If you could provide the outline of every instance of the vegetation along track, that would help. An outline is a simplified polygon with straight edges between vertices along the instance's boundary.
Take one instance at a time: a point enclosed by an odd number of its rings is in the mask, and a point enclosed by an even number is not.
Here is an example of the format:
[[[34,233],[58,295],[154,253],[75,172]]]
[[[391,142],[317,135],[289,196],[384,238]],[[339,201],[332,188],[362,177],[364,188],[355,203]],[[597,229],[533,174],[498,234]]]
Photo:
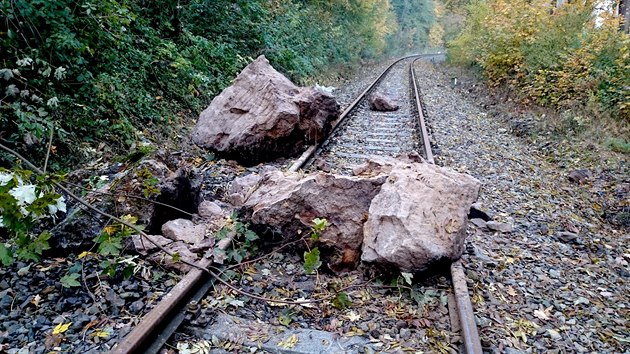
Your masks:
[[[156,353],[166,344],[173,348],[182,343],[188,343],[178,349],[194,352],[241,352],[245,351],[305,353],[388,352],[413,351],[482,353],[462,265],[457,261],[450,266],[450,280],[443,274],[429,276],[414,286],[407,286],[402,278],[396,286],[377,285],[356,272],[340,278],[320,273],[316,278],[304,276],[295,265],[301,263],[301,257],[278,252],[229,270],[240,275],[231,279],[231,286],[207,277],[206,272],[195,268],[169,293],[115,349],[112,353]],[[422,105],[413,70],[415,60],[441,59],[440,53],[405,57],[394,62],[346,108],[334,125],[329,137],[319,145],[310,147],[288,170],[293,171],[322,168],[339,173],[351,171],[352,167],[366,161],[370,155],[393,155],[417,150],[432,164],[433,158],[425,121],[426,113]],[[369,111],[367,96],[376,91],[385,93],[397,100],[401,107],[393,112]],[[316,299],[322,302],[296,304],[263,302],[262,297],[292,299]],[[234,288],[260,296],[245,300]],[[352,308],[345,300],[345,293],[353,299]],[[175,333],[184,320],[187,326]],[[412,323],[416,326],[406,330],[406,323]]]

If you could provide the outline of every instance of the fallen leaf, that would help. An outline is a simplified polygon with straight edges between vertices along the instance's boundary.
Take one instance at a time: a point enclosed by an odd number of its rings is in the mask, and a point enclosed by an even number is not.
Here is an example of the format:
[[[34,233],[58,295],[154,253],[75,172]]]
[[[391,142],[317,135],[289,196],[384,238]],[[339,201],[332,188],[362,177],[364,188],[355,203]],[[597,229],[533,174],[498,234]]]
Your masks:
[[[72,323],[73,322],[68,322],[70,323],[60,323],[54,328],[52,333],[53,335],[60,334],[61,334],[67,331]]]
[[[361,318],[361,316],[355,312],[353,311],[349,311],[349,312],[345,317],[349,319],[350,321],[355,322],[360,320]]]
[[[534,311],[534,315],[538,318],[542,320],[549,320],[550,318],[550,314],[552,309],[552,305],[547,308],[546,309],[542,307],[542,305],[541,304],[540,309]]]
[[[288,349],[295,347],[299,341],[299,340],[296,334],[293,334],[285,340],[278,343],[278,346]]]
[[[34,305],[34,306],[39,307],[39,304],[41,300],[41,296],[38,294],[32,298],[30,302]]]
[[[513,297],[518,295],[517,291],[511,286],[508,286],[507,291],[506,289],[507,294]]]
[[[113,331],[113,329],[109,327],[105,328],[98,328],[90,335],[93,337],[97,337],[105,339],[109,338],[109,337]]]

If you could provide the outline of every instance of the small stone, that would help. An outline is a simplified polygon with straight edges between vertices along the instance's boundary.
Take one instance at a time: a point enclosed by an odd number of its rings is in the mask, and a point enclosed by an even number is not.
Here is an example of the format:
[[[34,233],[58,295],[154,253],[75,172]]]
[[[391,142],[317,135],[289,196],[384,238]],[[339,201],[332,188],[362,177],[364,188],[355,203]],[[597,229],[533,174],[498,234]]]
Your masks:
[[[480,218],[472,218],[474,219],[470,219],[470,222],[474,224],[477,227],[481,229],[487,229],[487,222]]]
[[[472,204],[469,211],[468,218],[472,220],[473,219],[480,219],[486,222],[491,220],[491,218],[487,212],[483,210],[482,204],[479,202],[475,202],[477,203]]]
[[[487,227],[492,230],[497,231],[504,233],[509,233],[513,231],[513,227],[511,224],[498,222],[494,221],[488,221],[486,224]]]
[[[568,243],[575,243],[575,242],[578,238],[578,234],[570,232],[559,232],[557,236],[558,239],[563,242]]]
[[[574,303],[574,305],[586,304],[587,306],[590,302],[591,301],[587,299],[587,298],[580,296]]]
[[[112,305],[116,307],[121,307],[125,305],[125,301],[112,289],[110,289],[105,296],[105,299]]]
[[[560,334],[554,329],[549,329],[548,328],[547,333],[552,339],[557,340],[561,339],[562,338]]]
[[[141,312],[144,307],[145,306],[143,301],[141,300],[136,300],[138,301],[134,301],[129,307],[129,311],[134,314],[137,314]]]
[[[411,336],[411,331],[407,328],[401,328],[399,332],[401,338],[406,340],[410,338]]]
[[[591,172],[587,169],[579,169],[572,171],[568,174],[567,178],[572,182],[576,183],[580,183],[580,184],[592,177],[592,176]]]
[[[560,278],[561,274],[560,272],[554,269],[550,269],[549,272],[550,277],[556,279]]]

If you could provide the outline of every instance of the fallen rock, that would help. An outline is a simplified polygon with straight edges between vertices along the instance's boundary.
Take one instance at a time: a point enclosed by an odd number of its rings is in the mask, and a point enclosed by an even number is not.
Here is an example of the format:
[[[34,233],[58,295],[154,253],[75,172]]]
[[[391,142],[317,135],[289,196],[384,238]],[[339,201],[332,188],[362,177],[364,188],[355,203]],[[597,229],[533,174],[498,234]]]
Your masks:
[[[494,221],[487,221],[486,225],[490,230],[497,231],[504,233],[509,233],[513,231],[513,227],[511,224]]]
[[[205,238],[207,226],[202,224],[196,226],[191,220],[183,219],[176,219],[166,222],[162,227],[162,233],[165,237],[175,241],[182,241],[190,245],[200,244]]]
[[[358,261],[363,240],[363,226],[372,199],[379,191],[387,177],[382,175],[370,177],[353,177],[330,174],[321,172],[303,177],[296,173],[284,173],[277,170],[267,172],[260,182],[260,187],[251,193],[249,197],[244,199],[243,210],[246,218],[253,227],[270,230],[275,234],[290,238],[297,237],[299,232],[309,229],[314,218],[327,218],[329,225],[321,234],[319,245],[328,250],[322,253],[322,259],[329,262],[331,269],[338,271],[354,267]],[[237,183],[237,189],[243,186]]]
[[[369,105],[371,110],[378,111],[394,111],[398,110],[400,106],[389,96],[382,93],[373,93],[369,98]]]
[[[424,271],[437,262],[457,259],[463,254],[466,234],[467,216],[471,205],[477,198],[480,186],[480,182],[471,176],[424,162],[416,156],[410,156],[406,159],[378,158],[367,163],[381,165],[380,170],[385,171],[389,170],[387,179],[370,205],[368,219],[364,226],[364,237],[362,261],[388,266],[393,266],[403,271],[412,272]]]
[[[331,122],[339,116],[339,105],[331,94],[316,88],[299,88],[272,67],[264,56],[260,56],[250,64],[238,75],[233,84],[213,99],[210,105],[201,114],[193,132],[192,139],[198,146],[212,150],[222,157],[236,160],[248,166],[282,157],[294,156],[303,151],[305,146],[320,141],[327,133],[331,126]]]
[[[190,271],[192,267],[185,263],[196,263],[199,257],[188,248],[190,247],[183,242],[174,242],[168,245],[164,248],[171,254],[177,254],[179,259],[175,259],[171,256],[163,252],[153,253],[148,258],[149,260],[157,263],[161,263],[170,268],[184,273]]]
[[[132,240],[135,250],[142,255],[146,255],[158,249],[158,245],[163,247],[173,242],[173,240],[164,237],[160,235],[147,235],[146,238],[140,235],[132,235]],[[147,240],[148,237],[151,240]]]
[[[580,184],[583,183],[592,177],[592,176],[591,172],[587,169],[578,169],[570,172],[567,177],[571,182],[578,183]]]

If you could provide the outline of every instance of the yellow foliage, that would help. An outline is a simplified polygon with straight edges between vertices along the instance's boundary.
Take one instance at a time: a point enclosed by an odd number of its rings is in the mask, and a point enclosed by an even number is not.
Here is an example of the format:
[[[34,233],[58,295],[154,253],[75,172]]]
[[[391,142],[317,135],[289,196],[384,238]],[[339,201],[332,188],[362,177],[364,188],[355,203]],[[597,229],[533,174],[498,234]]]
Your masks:
[[[596,100],[600,109],[629,120],[630,80],[630,37],[619,31],[619,18],[609,15],[602,15],[596,26],[593,15],[593,1],[581,1],[569,3],[557,8],[549,0],[476,0],[469,7],[466,28],[456,39],[448,44],[450,58],[454,63],[478,65],[492,85],[509,83],[519,88],[525,94],[541,103],[556,106],[568,106],[585,105],[590,101]]]

